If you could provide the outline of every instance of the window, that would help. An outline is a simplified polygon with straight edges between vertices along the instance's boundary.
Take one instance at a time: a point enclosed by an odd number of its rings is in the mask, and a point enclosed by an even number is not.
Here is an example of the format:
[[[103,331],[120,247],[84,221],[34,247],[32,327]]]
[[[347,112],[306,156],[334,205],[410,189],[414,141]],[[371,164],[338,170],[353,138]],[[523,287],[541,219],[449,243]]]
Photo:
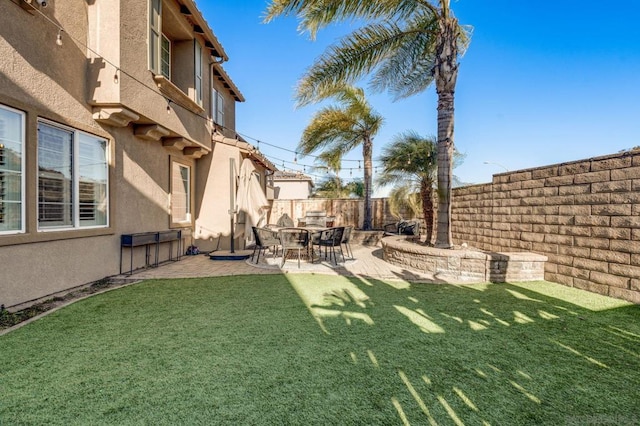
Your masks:
[[[220,124],[218,125],[225,126],[224,119],[224,99],[221,93],[214,89],[212,89],[211,102],[212,117],[215,123]]]
[[[149,69],[156,74],[160,74],[161,38],[162,40],[161,27],[161,8],[162,0],[150,0],[149,21]]]
[[[171,206],[172,223],[191,223],[191,189],[190,185],[191,177],[191,168],[183,164],[176,162],[172,162],[172,183]]]
[[[64,127],[39,121],[38,128],[38,222],[40,230],[63,229],[70,229],[86,227],[104,227],[108,225],[108,182],[107,141],[86,133]]]
[[[195,46],[194,51],[195,63],[194,61],[195,75],[195,100],[198,105],[202,105],[203,92],[202,91],[202,62],[203,48],[197,40],[194,43]]]
[[[24,166],[25,120],[25,113],[0,105],[0,234],[24,232],[24,189],[25,183],[23,170]]]
[[[161,73],[166,79],[171,80],[171,43],[169,39],[164,35],[162,35],[161,52],[160,59],[161,63],[160,65]]]

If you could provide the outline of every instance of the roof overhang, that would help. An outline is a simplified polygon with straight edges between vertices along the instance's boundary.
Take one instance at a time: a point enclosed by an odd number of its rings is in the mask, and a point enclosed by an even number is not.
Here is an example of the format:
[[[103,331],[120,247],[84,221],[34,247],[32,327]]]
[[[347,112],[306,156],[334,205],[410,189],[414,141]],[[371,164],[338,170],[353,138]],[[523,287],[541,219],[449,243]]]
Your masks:
[[[219,143],[230,146],[237,147],[241,153],[245,154],[253,161],[259,164],[266,169],[270,171],[276,171],[277,169],[275,165],[270,161],[252,145],[245,141],[239,138],[230,138],[216,132],[212,136],[212,143]]]

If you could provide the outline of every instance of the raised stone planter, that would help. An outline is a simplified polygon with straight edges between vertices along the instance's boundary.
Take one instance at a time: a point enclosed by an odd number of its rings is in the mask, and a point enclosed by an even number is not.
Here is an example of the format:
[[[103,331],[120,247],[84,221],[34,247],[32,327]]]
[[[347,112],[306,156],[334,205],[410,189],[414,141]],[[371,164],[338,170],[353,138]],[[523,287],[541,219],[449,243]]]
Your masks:
[[[381,240],[384,260],[392,264],[431,274],[437,279],[447,282],[515,282],[544,280],[544,267],[547,257],[536,253],[522,252],[507,253],[503,252],[487,252],[469,248],[453,249],[441,249],[420,245],[401,237],[389,236]]]

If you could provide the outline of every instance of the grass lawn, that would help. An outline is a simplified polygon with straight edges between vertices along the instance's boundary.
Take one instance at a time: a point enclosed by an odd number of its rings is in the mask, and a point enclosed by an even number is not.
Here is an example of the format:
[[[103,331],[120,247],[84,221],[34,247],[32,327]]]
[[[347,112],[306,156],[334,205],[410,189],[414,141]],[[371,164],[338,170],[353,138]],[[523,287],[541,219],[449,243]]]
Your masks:
[[[289,274],[150,281],[101,294],[71,305],[0,338],[0,425],[69,424],[346,425],[463,425],[640,424],[640,306],[544,282],[523,284],[449,285],[408,284],[334,276]]]

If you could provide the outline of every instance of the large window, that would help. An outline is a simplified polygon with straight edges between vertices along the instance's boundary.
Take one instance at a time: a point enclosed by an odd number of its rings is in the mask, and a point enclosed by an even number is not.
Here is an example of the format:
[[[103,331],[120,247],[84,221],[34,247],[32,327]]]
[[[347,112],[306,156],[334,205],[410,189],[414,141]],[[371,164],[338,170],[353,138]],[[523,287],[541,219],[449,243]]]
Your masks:
[[[24,232],[24,164],[25,114],[19,111],[0,105],[0,234]]]
[[[211,100],[211,108],[213,121],[221,126],[225,126],[224,119],[224,99],[221,93],[214,89],[212,89]]]
[[[104,227],[108,225],[108,180],[107,141],[83,132],[46,122],[39,122],[38,127],[38,222],[40,230],[65,229],[88,227]]]
[[[189,166],[176,162],[172,162],[172,178],[171,209],[172,223],[191,223],[191,169]]]

